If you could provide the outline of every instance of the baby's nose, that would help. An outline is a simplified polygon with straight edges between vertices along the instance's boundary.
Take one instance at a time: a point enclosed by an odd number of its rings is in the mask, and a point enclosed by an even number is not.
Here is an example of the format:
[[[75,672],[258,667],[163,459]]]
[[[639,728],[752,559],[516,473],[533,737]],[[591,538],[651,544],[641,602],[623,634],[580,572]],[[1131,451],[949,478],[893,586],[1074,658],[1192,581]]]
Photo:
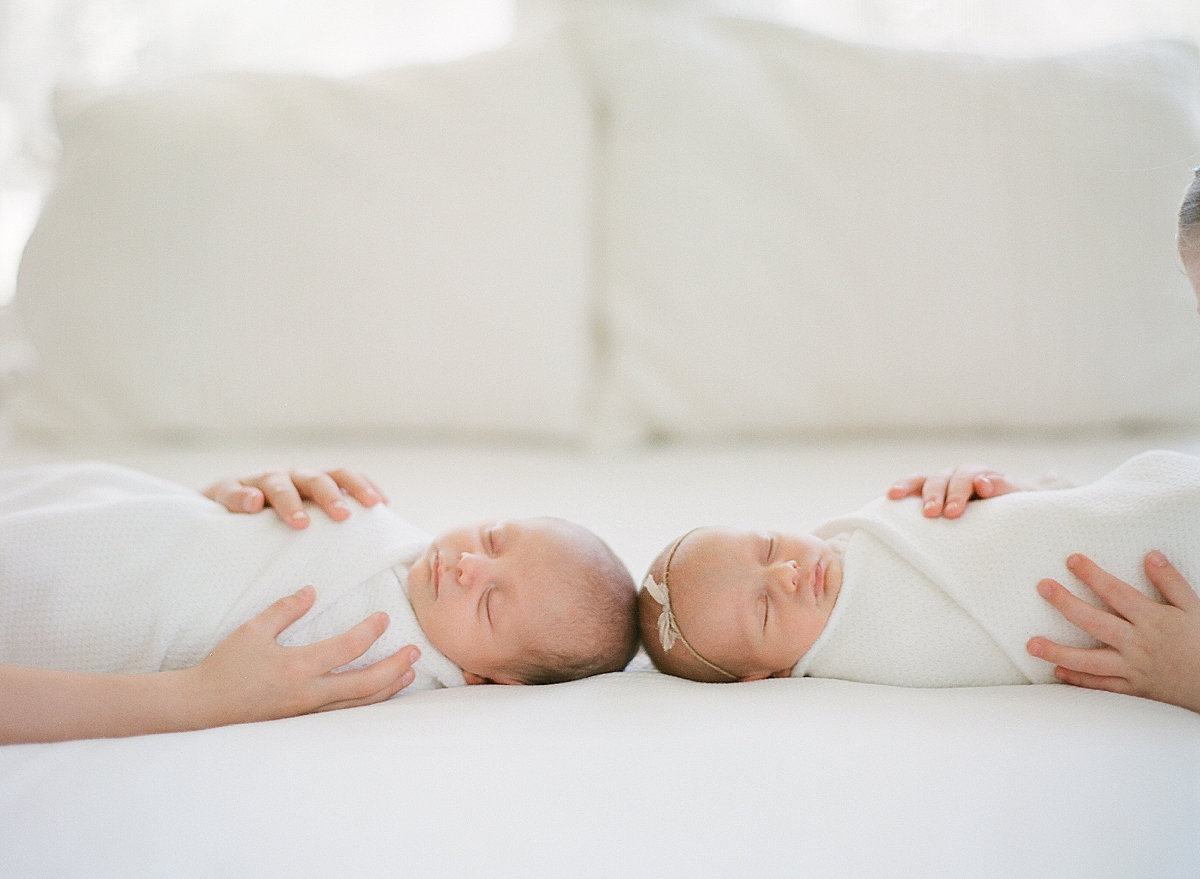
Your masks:
[[[478,555],[463,551],[460,555],[456,568],[457,580],[463,587],[473,590],[480,582],[486,578],[486,560]]]
[[[797,562],[792,559],[777,565],[775,569],[775,577],[778,587],[788,594],[795,593],[799,587],[800,571]]]

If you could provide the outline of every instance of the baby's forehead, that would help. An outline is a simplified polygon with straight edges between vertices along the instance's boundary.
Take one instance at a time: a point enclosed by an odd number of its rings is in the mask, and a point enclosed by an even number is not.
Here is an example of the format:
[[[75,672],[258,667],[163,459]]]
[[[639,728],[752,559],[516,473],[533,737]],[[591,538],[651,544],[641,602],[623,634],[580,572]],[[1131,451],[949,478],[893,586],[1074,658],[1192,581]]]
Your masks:
[[[690,577],[702,572],[742,566],[753,557],[758,541],[767,539],[764,533],[753,530],[719,526],[698,529],[681,542],[670,562],[670,576],[674,579],[677,571],[686,571]]]
[[[569,585],[577,583],[595,563],[595,553],[587,532],[582,527],[560,519],[543,518],[539,519],[511,520],[510,524],[518,533],[519,541],[513,545],[511,564],[524,577],[544,585],[554,584],[558,591],[568,590]]]
[[[673,598],[684,608],[684,613],[712,600],[735,600],[736,595],[751,584],[754,571],[763,560],[769,537],[768,533],[749,529],[715,527],[698,530],[681,544],[670,564],[668,586]]]
[[[592,559],[594,552],[592,535],[586,529],[567,520],[549,517],[509,520],[509,524],[518,530],[525,550],[534,552],[541,558],[552,560],[563,565],[583,564]]]
[[[531,539],[548,541],[569,539],[578,527],[564,518],[548,517],[532,517],[497,520],[497,524],[501,526],[508,524],[517,528]]]

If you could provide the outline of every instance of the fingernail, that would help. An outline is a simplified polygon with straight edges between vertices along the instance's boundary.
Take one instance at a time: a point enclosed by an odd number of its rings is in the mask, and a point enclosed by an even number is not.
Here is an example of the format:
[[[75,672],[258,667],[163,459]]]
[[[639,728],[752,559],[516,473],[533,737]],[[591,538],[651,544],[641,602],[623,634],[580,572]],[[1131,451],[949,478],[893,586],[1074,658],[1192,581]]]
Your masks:
[[[1148,562],[1155,567],[1163,567],[1168,563],[1166,558],[1160,551],[1154,550],[1148,556]]]
[[[415,678],[415,673],[411,668],[401,676],[400,680],[403,684],[405,686],[412,683]]]
[[[349,512],[349,507],[343,501],[339,500],[333,503],[332,506],[336,509],[342,511]]]
[[[408,653],[410,665],[419,659],[421,655],[419,648],[412,647]]]
[[[1052,592],[1052,588],[1048,582],[1042,580],[1037,586],[1037,590],[1040,595],[1045,598],[1049,598]]]
[[[1081,563],[1081,557],[1077,554],[1073,554],[1067,558],[1066,564],[1068,568],[1073,570]]]
[[[307,520],[308,516],[303,510],[298,510],[292,514],[291,519],[294,521],[302,521]]]
[[[1040,644],[1032,640],[1027,643],[1027,651],[1032,655],[1036,657],[1040,657],[1042,653],[1042,649]]]

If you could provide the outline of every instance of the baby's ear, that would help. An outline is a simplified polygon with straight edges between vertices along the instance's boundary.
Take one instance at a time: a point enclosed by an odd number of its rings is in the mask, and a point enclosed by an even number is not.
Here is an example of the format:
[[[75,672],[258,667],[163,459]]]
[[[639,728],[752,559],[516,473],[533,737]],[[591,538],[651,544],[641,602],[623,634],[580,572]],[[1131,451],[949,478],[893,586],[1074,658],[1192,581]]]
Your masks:
[[[463,670],[464,680],[469,685],[491,684],[514,685],[520,685],[524,682],[504,676],[498,676],[494,678],[481,676],[471,672]]]
[[[758,672],[743,677],[738,680],[741,682],[747,682],[761,680],[775,676],[769,672]]]

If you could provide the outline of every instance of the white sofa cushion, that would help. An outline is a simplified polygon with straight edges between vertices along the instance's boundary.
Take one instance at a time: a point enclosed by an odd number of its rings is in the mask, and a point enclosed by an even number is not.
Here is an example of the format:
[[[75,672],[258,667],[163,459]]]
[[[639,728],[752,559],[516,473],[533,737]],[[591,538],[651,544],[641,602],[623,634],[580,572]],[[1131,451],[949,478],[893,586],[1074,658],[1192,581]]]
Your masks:
[[[1200,326],[1174,251],[1174,213],[1200,151],[1200,71],[1194,46],[1152,41],[1051,58],[1001,59],[853,45],[772,24],[608,9],[581,17],[577,34],[607,119],[600,160],[604,311],[614,357],[610,392],[610,427],[679,436],[780,435],[834,431],[1068,427],[1200,420]]]
[[[56,108],[64,147],[58,183],[23,257],[17,304],[42,361],[37,387],[18,412],[23,428],[131,434],[466,433],[578,438],[583,430],[591,376],[590,237],[593,120],[571,60],[554,40],[543,40],[449,64],[406,68],[339,81],[291,75],[204,74],[157,86],[60,95]]]

